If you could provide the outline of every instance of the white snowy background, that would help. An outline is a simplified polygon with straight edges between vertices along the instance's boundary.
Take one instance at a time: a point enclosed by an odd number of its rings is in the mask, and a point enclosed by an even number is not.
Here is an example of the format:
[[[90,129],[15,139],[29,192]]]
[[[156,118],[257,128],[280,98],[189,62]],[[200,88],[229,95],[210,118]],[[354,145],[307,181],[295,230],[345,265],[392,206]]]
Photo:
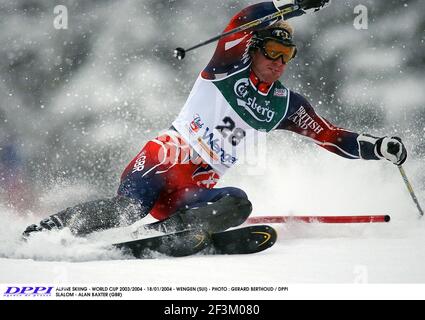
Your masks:
[[[20,242],[20,235],[27,225],[66,207],[88,200],[115,195],[121,171],[148,139],[169,126],[183,104],[198,74],[212,55],[215,45],[209,45],[188,54],[182,62],[171,57],[174,47],[188,47],[219,33],[234,13],[255,1],[149,0],[99,1],[1,0],[0,6],[0,146],[13,142],[22,161],[20,183],[24,190],[21,205],[10,204],[4,190],[0,196],[0,283],[52,283],[56,284],[93,283],[199,285],[322,283],[425,283],[425,222],[421,220],[396,167],[385,161],[359,161],[342,159],[289,132],[273,132],[267,142],[266,171],[249,172],[241,165],[222,179],[219,186],[235,186],[245,189],[254,205],[253,215],[337,215],[390,214],[393,220],[387,224],[332,225],[294,223],[275,226],[279,235],[278,244],[263,253],[247,256],[194,256],[176,259],[134,260],[108,248],[107,243],[128,239],[132,228],[110,231],[84,239],[73,238],[67,231],[37,235],[27,243]],[[420,201],[425,203],[424,145],[425,121],[424,63],[425,59],[425,2],[421,0],[361,1],[341,1],[320,13],[292,19],[299,50],[298,58],[291,63],[282,80],[287,86],[307,96],[320,114],[336,125],[352,130],[377,135],[399,135],[405,142],[410,155],[405,168]],[[68,7],[68,30],[54,29],[54,7],[59,4]],[[356,30],[354,8],[360,3],[368,9],[368,30]],[[2,171],[0,177],[3,181],[8,172]]]

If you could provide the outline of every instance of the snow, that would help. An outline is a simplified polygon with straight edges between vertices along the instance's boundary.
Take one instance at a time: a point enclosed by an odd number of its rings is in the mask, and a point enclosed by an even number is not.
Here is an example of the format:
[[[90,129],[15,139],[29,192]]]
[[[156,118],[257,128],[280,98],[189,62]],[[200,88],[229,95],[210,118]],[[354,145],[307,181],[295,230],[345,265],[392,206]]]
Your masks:
[[[39,0],[23,12],[24,2],[6,1],[0,15],[5,27],[0,29],[0,71],[0,149],[5,138],[16,137],[37,204],[29,216],[13,211],[0,201],[0,300],[4,285],[44,284],[53,285],[88,285],[253,286],[290,286],[292,297],[301,297],[309,292],[315,297],[323,298],[328,284],[341,286],[330,289],[334,297],[352,292],[357,297],[398,295],[408,297],[413,288],[400,285],[425,283],[424,226],[396,167],[385,161],[360,161],[343,159],[286,132],[272,133],[267,141],[267,153],[260,151],[260,166],[256,167],[249,162],[224,176],[219,186],[236,186],[246,191],[254,205],[254,215],[336,215],[390,214],[393,220],[387,224],[358,224],[334,225],[297,223],[274,225],[278,232],[278,242],[270,249],[259,254],[243,256],[194,256],[183,258],[159,257],[153,260],[136,260],[108,247],[109,243],[130,239],[130,234],[137,226],[97,234],[85,239],[74,238],[68,230],[36,235],[26,243],[20,241],[20,235],[27,225],[80,202],[114,194],[120,174],[128,161],[138,152],[145,142],[170,125],[183,104],[200,70],[204,68],[214,49],[213,44],[198,49],[179,62],[171,58],[172,50],[178,46],[186,48],[217,34],[236,11],[257,1],[172,1],[164,2],[127,0],[118,2],[68,1],[69,30],[53,29],[51,0]],[[423,79],[423,0],[410,1],[408,6],[394,1],[390,6],[369,0],[334,1],[332,8],[319,13],[291,20],[295,27],[299,53],[284,77],[285,85],[307,96],[318,112],[334,123],[345,128],[378,136],[395,134],[403,138],[410,154],[405,168],[420,202],[425,206],[424,144]],[[243,292],[210,293],[199,296],[221,298],[284,297],[288,294]],[[358,3],[369,7],[369,30],[357,30],[353,27],[354,9]],[[175,297],[176,293],[144,294],[144,298]],[[399,285],[392,290],[382,285]],[[193,297],[179,292],[179,298]]]
[[[338,225],[306,223],[291,223],[275,225],[279,238],[275,246],[261,253],[242,256],[205,256],[201,254],[182,258],[172,258],[161,256],[156,259],[136,260],[108,247],[108,243],[130,239],[130,234],[138,225],[101,233],[86,239],[75,238],[66,230],[44,234],[38,234],[26,243],[19,242],[19,235],[27,224],[36,222],[39,217],[20,218],[14,213],[3,208],[0,217],[0,283],[15,285],[33,283],[45,283],[57,285],[94,284],[104,285],[201,286],[287,286],[305,284],[412,284],[425,282],[425,243],[424,221],[419,219],[417,212],[396,167],[387,162],[345,160],[313,146],[311,150],[307,149],[288,155],[281,153],[270,155],[270,171],[266,177],[239,177],[238,186],[246,190],[254,204],[254,215],[322,215],[391,214],[392,222],[385,224],[342,224]],[[419,163],[413,161],[406,165],[406,170],[415,185]],[[229,184],[238,174],[237,169],[222,184]],[[424,200],[424,190],[416,188],[420,202]],[[235,293],[228,292],[223,296],[235,297]],[[271,298],[277,298],[280,294],[276,293]]]

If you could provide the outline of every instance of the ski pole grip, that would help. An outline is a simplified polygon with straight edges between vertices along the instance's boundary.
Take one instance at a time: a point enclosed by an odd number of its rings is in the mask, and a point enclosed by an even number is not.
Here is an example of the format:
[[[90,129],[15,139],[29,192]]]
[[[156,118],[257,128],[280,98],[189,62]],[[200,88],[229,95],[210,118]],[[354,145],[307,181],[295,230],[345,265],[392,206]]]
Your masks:
[[[180,47],[179,47],[174,50],[173,56],[179,60],[185,59],[184,58],[186,54],[186,50]]]

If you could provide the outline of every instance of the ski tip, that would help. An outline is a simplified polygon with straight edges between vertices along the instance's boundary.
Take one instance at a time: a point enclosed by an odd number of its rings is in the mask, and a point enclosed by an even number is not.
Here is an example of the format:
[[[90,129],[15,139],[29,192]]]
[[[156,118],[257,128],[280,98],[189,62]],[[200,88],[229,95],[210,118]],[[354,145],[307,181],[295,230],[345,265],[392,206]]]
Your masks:
[[[253,225],[255,226],[250,226],[226,231],[212,234],[213,246],[217,254],[249,254],[261,252],[269,248],[275,244],[277,239],[277,232],[271,227],[267,225]]]
[[[255,241],[256,245],[254,252],[260,252],[267,249],[271,247],[276,243],[277,239],[277,234],[276,230],[272,227],[267,225],[259,225],[251,228],[251,232],[252,240]]]

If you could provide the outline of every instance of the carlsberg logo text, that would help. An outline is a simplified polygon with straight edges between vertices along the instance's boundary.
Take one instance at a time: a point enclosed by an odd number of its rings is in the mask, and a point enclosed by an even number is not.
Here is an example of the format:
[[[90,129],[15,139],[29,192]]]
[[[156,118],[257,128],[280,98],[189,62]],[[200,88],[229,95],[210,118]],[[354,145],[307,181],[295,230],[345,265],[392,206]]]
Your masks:
[[[275,111],[272,110],[267,107],[262,106],[257,103],[257,97],[252,98],[247,96],[248,92],[247,88],[249,84],[249,81],[246,77],[235,82],[234,91],[237,96],[237,104],[242,107],[247,111],[257,120],[261,122],[266,122],[270,123],[273,119],[275,115]]]

